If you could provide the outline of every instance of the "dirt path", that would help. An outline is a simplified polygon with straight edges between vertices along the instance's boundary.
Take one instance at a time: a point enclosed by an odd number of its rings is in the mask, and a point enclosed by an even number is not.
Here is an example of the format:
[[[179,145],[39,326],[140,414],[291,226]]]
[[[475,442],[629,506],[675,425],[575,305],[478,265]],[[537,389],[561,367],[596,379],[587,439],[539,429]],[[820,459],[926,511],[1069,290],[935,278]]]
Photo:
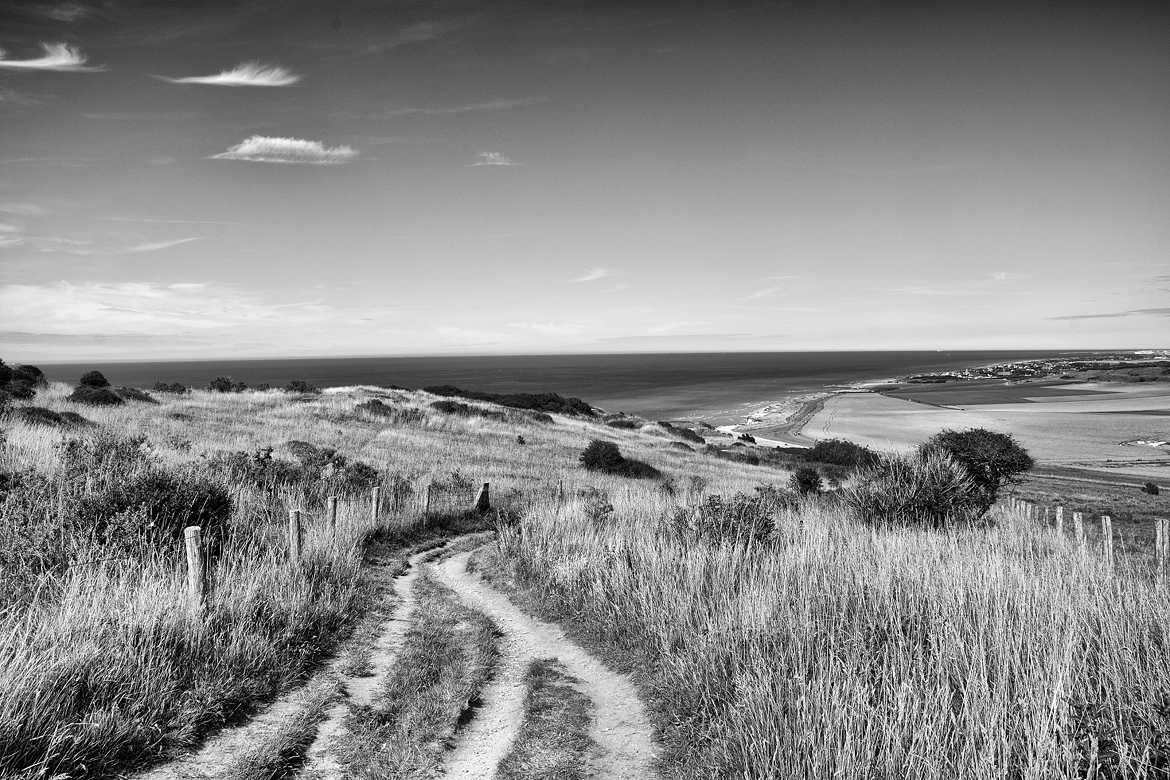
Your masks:
[[[423,560],[437,553],[437,549],[418,553],[409,559],[409,567],[405,573],[393,578],[392,588],[398,601],[392,616],[383,624],[371,650],[370,661],[371,674],[360,677],[343,677],[341,685],[344,698],[331,708],[317,730],[317,736],[306,752],[305,774],[323,780],[342,779],[343,772],[333,753],[332,744],[344,727],[344,719],[353,705],[367,706],[373,701],[375,693],[390,671],[409,630],[416,602],[413,587]]]
[[[430,550],[411,556],[407,572],[397,576],[391,566],[374,566],[369,576],[390,585],[398,601],[392,616],[383,623],[371,651],[370,662],[371,674],[359,678],[340,674],[341,658],[334,658],[306,684],[278,699],[241,726],[222,730],[194,753],[135,776],[135,780],[196,780],[200,778],[222,778],[259,745],[275,735],[321,696],[322,685],[334,688],[340,701],[331,707],[318,727],[316,738],[306,753],[307,767],[326,780],[342,777],[340,768],[331,755],[330,746],[352,704],[369,705],[376,690],[391,668],[409,625],[414,606],[412,587],[421,562],[437,552]]]
[[[652,778],[655,752],[649,718],[633,684],[625,677],[611,670],[568,638],[558,626],[530,617],[511,603],[506,597],[466,570],[469,553],[461,553],[434,565],[438,580],[454,590],[467,605],[488,615],[506,635],[501,644],[501,666],[494,681],[484,692],[482,705],[471,723],[461,732],[460,740],[443,767],[447,778],[489,778],[509,750],[522,721],[525,691],[522,678],[529,663],[536,658],[558,658],[581,683],[582,691],[592,700],[596,715],[589,734],[600,747],[600,754],[591,769],[593,778]]]

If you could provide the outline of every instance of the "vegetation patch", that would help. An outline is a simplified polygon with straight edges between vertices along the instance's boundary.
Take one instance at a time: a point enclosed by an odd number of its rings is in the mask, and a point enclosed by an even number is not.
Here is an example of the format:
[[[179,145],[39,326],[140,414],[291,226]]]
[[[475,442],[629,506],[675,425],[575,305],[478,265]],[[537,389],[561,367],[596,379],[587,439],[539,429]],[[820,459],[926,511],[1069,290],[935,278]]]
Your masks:
[[[591,700],[576,687],[576,681],[559,661],[552,659],[537,659],[529,666],[525,678],[524,720],[511,750],[498,767],[495,780],[584,780],[589,777],[589,754],[598,747],[588,734],[593,712]]]
[[[583,450],[579,457],[580,465],[589,470],[623,477],[656,479],[662,476],[661,472],[649,464],[623,456],[617,444],[609,441],[595,439]]]
[[[537,394],[525,393],[500,394],[465,390],[449,385],[424,387],[424,391],[436,395],[449,397],[453,396],[494,403],[507,407],[586,417],[593,417],[597,414],[590,405],[578,398],[572,397],[567,398],[555,393],[541,393]]]
[[[96,387],[89,385],[78,385],[68,397],[68,400],[77,403],[94,406],[117,406],[125,403],[124,399],[116,392],[108,387]]]

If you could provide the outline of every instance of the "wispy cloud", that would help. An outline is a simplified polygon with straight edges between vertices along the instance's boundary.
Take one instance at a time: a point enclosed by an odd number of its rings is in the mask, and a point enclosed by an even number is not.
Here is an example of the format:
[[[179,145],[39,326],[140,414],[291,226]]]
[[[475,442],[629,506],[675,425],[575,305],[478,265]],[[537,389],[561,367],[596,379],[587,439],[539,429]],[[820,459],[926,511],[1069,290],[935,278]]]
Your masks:
[[[21,60],[8,59],[6,51],[0,48],[0,69],[19,70],[31,70],[66,72],[92,72],[105,70],[104,66],[87,66],[88,59],[80,50],[65,43],[41,43],[43,53],[41,57]]]
[[[503,153],[495,152],[478,152],[476,162],[471,163],[471,167],[491,166],[492,167],[513,167],[521,165]]]
[[[89,16],[91,10],[82,4],[74,2],[64,2],[60,3],[44,4],[30,7],[29,10],[33,13],[59,22],[74,23]]]
[[[586,270],[582,275],[570,280],[573,283],[583,283],[597,281],[608,277],[612,274],[609,269],[598,267]]]
[[[23,202],[6,202],[0,204],[0,213],[3,213],[20,216],[42,216],[48,213],[47,210],[35,203]]]
[[[214,75],[182,77],[154,76],[169,83],[235,87],[276,87],[289,86],[297,83],[301,80],[301,76],[281,66],[267,65],[256,62],[247,62]]]
[[[740,298],[742,301],[749,301],[760,300],[772,297],[779,293],[782,288],[775,286],[758,289]]]
[[[257,162],[295,164],[333,165],[346,163],[356,158],[359,152],[346,145],[327,147],[320,142],[286,137],[272,137],[255,135],[221,153],[212,155],[210,159],[234,160]]]
[[[1120,318],[1138,316],[1163,316],[1170,317],[1170,307],[1155,307],[1151,308],[1142,308],[1118,312],[1106,313],[1084,314],[1066,315],[1050,317],[1051,320],[1075,320]]]
[[[177,239],[151,242],[146,242],[134,245],[123,250],[128,253],[145,253],[159,251],[200,240],[202,237],[197,236]]]
[[[123,217],[119,216],[100,217],[102,221],[125,223],[166,224],[188,224],[211,225],[235,225],[242,224],[237,221],[217,220],[208,220],[177,218]],[[0,206],[0,212],[4,209]]]
[[[525,107],[547,102],[547,97],[527,97],[515,99],[496,99],[488,101],[455,106],[437,107],[403,107],[386,111],[380,115],[384,117],[450,115],[477,112],[498,111]]]

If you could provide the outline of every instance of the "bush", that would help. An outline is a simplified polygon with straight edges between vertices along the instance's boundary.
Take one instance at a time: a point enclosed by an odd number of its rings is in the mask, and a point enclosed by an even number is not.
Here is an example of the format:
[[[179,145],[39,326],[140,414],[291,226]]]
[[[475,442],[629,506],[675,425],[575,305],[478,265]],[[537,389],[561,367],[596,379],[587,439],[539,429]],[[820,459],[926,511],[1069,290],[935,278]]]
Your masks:
[[[1160,490],[1159,486],[1155,483],[1151,482],[1146,482],[1143,486],[1142,491],[1148,494],[1156,496],[1160,494]]]
[[[219,376],[212,380],[208,386],[208,390],[215,392],[225,393],[232,392],[242,392],[248,389],[245,383],[232,380],[230,377]]]
[[[318,394],[321,392],[319,388],[303,380],[291,380],[284,388],[285,392],[295,393]]]
[[[693,452],[693,448],[689,445],[683,442],[677,441],[673,441],[669,443],[672,448],[689,452]]]
[[[880,458],[874,451],[850,441],[839,439],[829,439],[816,442],[816,444],[802,453],[804,461],[836,465],[850,469],[867,468],[876,464]]]
[[[171,394],[185,394],[189,392],[189,388],[182,384],[177,382],[170,383],[159,381],[154,384],[153,389],[156,392]]]
[[[755,437],[750,434],[746,433],[741,433],[737,438],[741,441],[748,443],[755,444],[756,442]]]
[[[506,419],[506,415],[500,412],[483,409],[459,402],[448,400],[431,402],[430,407],[445,414],[467,417],[480,417],[488,419],[502,420]]]
[[[407,425],[421,423],[425,418],[425,414],[421,409],[410,407],[393,407],[375,398],[355,406],[355,411],[390,420],[399,424]]]
[[[641,421],[633,418],[621,417],[605,420],[605,425],[612,428],[630,430],[639,429],[642,425]]]
[[[158,404],[157,400],[147,392],[137,388],[125,387],[119,387],[114,391],[125,400],[141,402],[153,404]]]
[[[802,495],[814,494],[819,493],[822,489],[822,480],[820,475],[815,468],[805,466],[796,470],[793,474],[790,481],[793,490]]]
[[[983,515],[983,491],[964,465],[940,449],[929,449],[910,456],[891,456],[881,459],[878,464],[862,472],[854,484],[840,491],[844,502],[858,519],[872,523],[883,523],[940,528],[956,523],[973,521]]]
[[[85,385],[78,385],[67,399],[79,403],[96,406],[110,406],[121,405],[125,402],[122,397],[108,387],[99,388]]]
[[[75,412],[63,412],[59,413],[49,409],[40,407],[29,406],[16,409],[14,415],[17,420],[30,425],[42,425],[56,427],[69,427],[91,425],[90,421]]]
[[[579,457],[580,464],[587,469],[624,477],[637,478],[658,478],[662,476],[660,471],[652,466],[643,462],[625,458],[615,443],[603,440],[593,440],[582,452]]]
[[[739,492],[728,500],[719,495],[708,496],[705,501],[693,508],[679,508],[670,521],[672,529],[678,535],[693,536],[713,541],[723,539],[764,541],[774,534],[776,516],[786,508],[791,508],[794,504],[791,496],[771,486],[756,487],[755,495],[749,496]]]
[[[566,398],[554,393],[542,393],[538,394],[524,393],[501,394],[473,391],[466,391],[450,385],[423,387],[426,392],[445,397],[457,396],[471,399],[496,403],[508,407],[579,416],[593,417],[597,414],[590,405],[578,398]]]
[[[103,388],[111,386],[109,382],[100,371],[93,370],[83,374],[79,380],[79,385],[94,388]]]
[[[329,447],[318,447],[308,442],[292,440],[285,445],[301,464],[302,479],[310,484],[306,486],[314,489],[323,496],[330,495],[351,494],[367,490],[380,482],[380,474],[376,469],[362,462],[348,460],[344,455]]]
[[[34,397],[38,388],[47,387],[47,382],[43,373],[40,369],[34,366],[25,365],[9,366],[0,359],[0,406],[4,405],[12,399],[28,400]]]
[[[1034,464],[1033,458],[1009,435],[978,428],[963,431],[945,430],[935,435],[920,446],[920,453],[925,454],[934,451],[940,451],[947,454],[966,468],[981,493],[981,513],[986,512],[997,500],[999,491],[1003,485],[1018,482],[1018,475],[1030,470]]]
[[[674,425],[668,422],[661,421],[658,423],[672,434],[686,441],[696,444],[705,444],[705,439],[700,435],[689,428]]]

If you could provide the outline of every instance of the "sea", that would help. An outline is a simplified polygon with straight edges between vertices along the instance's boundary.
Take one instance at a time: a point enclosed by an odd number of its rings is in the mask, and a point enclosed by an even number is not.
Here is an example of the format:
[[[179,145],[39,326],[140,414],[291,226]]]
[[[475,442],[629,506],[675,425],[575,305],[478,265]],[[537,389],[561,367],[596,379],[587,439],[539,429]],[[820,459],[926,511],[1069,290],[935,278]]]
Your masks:
[[[398,386],[412,388],[446,384],[486,392],[552,392],[580,398],[607,411],[624,411],[655,419],[703,419],[718,424],[738,422],[755,409],[791,397],[855,383],[1011,361],[1092,354],[1084,351],[834,351],[810,352],[599,354],[264,359],[65,364],[41,365],[51,380],[75,382],[84,371],[99,369],[115,385],[149,388],[157,381],[176,382],[200,388],[219,375],[254,385],[266,383],[276,388],[298,378],[320,387],[361,385]]]

